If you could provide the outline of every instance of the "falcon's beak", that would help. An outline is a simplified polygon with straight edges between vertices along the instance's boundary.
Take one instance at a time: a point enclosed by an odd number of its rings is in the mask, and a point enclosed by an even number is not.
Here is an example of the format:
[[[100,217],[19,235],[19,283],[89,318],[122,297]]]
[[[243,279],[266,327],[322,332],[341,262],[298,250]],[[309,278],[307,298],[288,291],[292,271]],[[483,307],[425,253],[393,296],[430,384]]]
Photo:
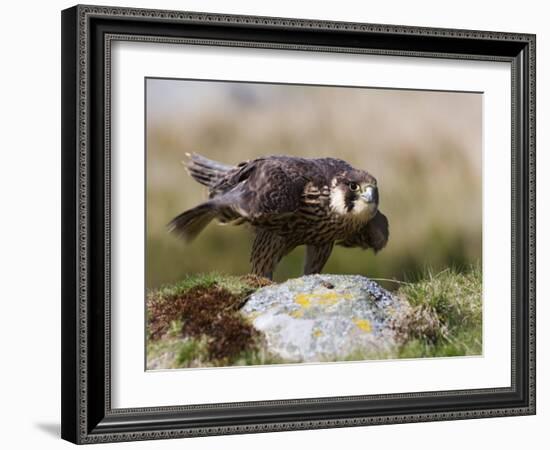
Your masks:
[[[370,185],[365,188],[365,189],[361,195],[361,197],[365,202],[378,204],[379,198],[378,191],[377,187]]]

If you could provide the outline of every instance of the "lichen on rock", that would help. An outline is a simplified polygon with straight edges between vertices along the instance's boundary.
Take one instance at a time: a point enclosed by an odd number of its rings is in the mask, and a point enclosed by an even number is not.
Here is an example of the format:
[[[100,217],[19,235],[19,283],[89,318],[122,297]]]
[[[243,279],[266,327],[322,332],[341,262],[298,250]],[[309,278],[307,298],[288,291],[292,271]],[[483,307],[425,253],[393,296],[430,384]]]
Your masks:
[[[262,332],[266,338],[268,350],[289,362],[317,362],[374,358],[378,355],[391,355],[398,345],[397,337],[392,325],[392,318],[408,305],[367,277],[356,275],[330,275],[312,275],[290,280],[280,284],[263,287],[252,294],[240,312],[257,330]]]

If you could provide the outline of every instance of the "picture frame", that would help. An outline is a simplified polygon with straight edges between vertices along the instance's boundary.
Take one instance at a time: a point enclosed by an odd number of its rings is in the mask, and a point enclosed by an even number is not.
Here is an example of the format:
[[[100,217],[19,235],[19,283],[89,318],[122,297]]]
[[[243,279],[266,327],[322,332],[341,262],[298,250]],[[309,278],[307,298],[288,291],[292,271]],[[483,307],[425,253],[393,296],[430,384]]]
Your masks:
[[[153,439],[447,420],[535,414],[535,35],[525,34],[280,18],[224,15],[189,12],[78,5],[62,11],[62,372],[62,438],[78,444]],[[111,82],[111,45],[118,41],[176,45],[183,42],[201,49],[211,46],[286,51],[373,55],[411,58],[415,61],[430,58],[460,62],[471,61],[502,62],[510,65],[511,207],[509,213],[511,232],[510,385],[483,388],[355,395],[342,395],[335,391],[333,396],[210,403],[114,408],[112,398],[113,359],[111,341],[116,325],[112,320],[112,300],[111,247],[111,184],[115,175],[111,170],[111,130],[110,102],[114,94]],[[223,383],[224,372],[219,371],[219,382]]]

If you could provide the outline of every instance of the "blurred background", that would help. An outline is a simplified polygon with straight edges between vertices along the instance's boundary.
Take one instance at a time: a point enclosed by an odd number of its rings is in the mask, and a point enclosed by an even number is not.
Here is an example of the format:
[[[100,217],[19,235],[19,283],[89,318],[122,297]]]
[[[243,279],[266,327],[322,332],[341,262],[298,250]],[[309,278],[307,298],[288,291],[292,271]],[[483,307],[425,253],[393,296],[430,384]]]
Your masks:
[[[482,162],[482,95],[478,93],[461,93],[360,88],[282,85],[184,80],[146,79],[146,109],[147,215],[146,280],[148,289],[179,280],[186,275],[213,271],[239,275],[248,273],[252,234],[246,227],[221,226],[213,222],[192,243],[187,244],[167,232],[166,225],[174,216],[206,199],[207,189],[190,179],[181,163],[186,152],[196,152],[212,159],[231,165],[260,156],[280,154],[308,157],[337,157],[345,160],[355,167],[367,170],[377,178],[380,192],[380,209],[390,220],[390,237],[387,247],[376,256],[370,251],[336,247],[323,272],[363,274],[369,277],[411,281],[423,277],[427,269],[435,273],[452,266],[460,270],[481,261],[482,218],[481,166]],[[298,248],[282,260],[275,274],[275,281],[302,275],[304,248]],[[398,288],[396,283],[384,282],[385,288]]]

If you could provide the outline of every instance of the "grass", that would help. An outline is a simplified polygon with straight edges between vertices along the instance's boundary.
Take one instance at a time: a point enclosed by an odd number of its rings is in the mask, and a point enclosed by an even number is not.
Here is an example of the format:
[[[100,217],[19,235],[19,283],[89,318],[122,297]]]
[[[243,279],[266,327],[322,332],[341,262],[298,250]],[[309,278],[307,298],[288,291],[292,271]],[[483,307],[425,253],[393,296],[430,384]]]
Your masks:
[[[190,276],[175,284],[165,286],[149,292],[147,298],[148,325],[147,362],[148,369],[255,365],[285,363],[281,358],[269,353],[263,335],[239,314],[239,309],[249,295],[260,287],[270,284],[269,280],[251,276],[240,277],[211,273],[198,276]],[[435,274],[427,270],[413,282],[400,282],[396,293],[409,305],[391,322],[398,338],[398,347],[394,352],[383,354],[366,354],[356,353],[342,357],[344,361],[372,359],[411,358],[479,355],[482,351],[482,278],[480,265],[475,265],[464,271],[448,269]]]
[[[453,269],[447,269],[434,275],[430,271],[426,272],[423,280],[401,286],[397,294],[408,301],[410,307],[398,326],[402,339],[402,345],[399,352],[399,357],[404,358],[479,355],[482,351],[482,274],[480,265],[475,265],[463,274]]]

